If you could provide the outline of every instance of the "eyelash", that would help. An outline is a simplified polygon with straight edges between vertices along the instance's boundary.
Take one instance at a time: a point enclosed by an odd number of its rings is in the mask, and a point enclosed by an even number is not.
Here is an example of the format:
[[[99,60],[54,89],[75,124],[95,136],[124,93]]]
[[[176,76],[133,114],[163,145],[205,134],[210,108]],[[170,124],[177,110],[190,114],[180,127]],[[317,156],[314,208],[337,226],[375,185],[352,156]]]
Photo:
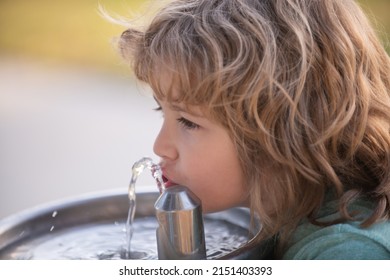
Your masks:
[[[195,124],[197,123],[192,122],[185,118],[181,117],[176,120],[185,128],[188,129],[195,129],[199,128],[199,125]],[[162,107],[160,106],[159,106],[155,108],[154,111],[162,111]]]
[[[199,128],[199,125],[196,124],[182,117],[178,118],[177,121],[187,129],[195,129]]]

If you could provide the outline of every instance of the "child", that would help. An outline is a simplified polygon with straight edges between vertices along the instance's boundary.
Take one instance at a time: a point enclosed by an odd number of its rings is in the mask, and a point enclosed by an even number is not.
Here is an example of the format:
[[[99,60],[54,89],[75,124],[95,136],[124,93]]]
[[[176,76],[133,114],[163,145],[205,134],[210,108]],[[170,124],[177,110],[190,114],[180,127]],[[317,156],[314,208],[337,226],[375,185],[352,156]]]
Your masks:
[[[235,206],[250,206],[252,215],[261,218],[263,228],[257,237],[259,241],[274,237],[277,241],[274,258],[295,259],[390,259],[390,60],[359,7],[351,0],[175,0],[160,10],[146,29],[142,31],[130,28],[122,34],[119,45],[124,58],[131,63],[137,77],[150,85],[164,117],[164,121],[153,150],[160,158],[167,186],[179,184],[189,187],[202,201],[204,212],[218,211]]]

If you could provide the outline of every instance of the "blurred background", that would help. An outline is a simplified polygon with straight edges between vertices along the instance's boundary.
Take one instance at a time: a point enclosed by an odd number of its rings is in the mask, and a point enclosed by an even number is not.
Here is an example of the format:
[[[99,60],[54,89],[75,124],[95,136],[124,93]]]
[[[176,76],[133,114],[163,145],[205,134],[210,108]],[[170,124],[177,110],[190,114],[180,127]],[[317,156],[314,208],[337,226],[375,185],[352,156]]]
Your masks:
[[[0,219],[11,214],[47,202],[102,190],[121,189],[126,190],[130,179],[132,164],[143,156],[150,156],[157,161],[151,149],[161,123],[160,115],[151,110],[156,106],[146,87],[135,82],[130,71],[118,56],[113,39],[126,28],[111,23],[98,14],[99,4],[111,14],[141,20],[148,18],[144,13],[160,1],[149,2],[141,0],[65,0],[61,1],[45,0],[0,0]],[[360,2],[374,23],[384,43],[390,32],[390,0],[361,0]],[[138,190],[154,184],[150,174],[143,174],[137,186]]]

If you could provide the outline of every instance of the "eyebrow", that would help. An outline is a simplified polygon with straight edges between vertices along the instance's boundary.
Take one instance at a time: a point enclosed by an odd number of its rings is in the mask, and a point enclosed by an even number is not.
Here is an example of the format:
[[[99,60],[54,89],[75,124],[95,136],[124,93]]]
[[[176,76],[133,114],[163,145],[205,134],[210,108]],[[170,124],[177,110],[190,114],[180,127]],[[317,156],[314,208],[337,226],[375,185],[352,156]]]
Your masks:
[[[189,112],[182,107],[176,104],[172,103],[169,105],[171,108],[171,109],[176,110],[174,111],[189,113],[194,114],[190,112]]]
[[[176,103],[169,102],[169,107],[173,110],[178,112],[182,112],[193,115],[193,116],[201,118],[203,118],[205,117],[201,115],[194,112],[190,110],[187,110],[181,106]],[[154,95],[153,97],[158,105],[161,107],[161,105],[158,100]]]
[[[169,105],[171,108],[172,109],[176,111],[182,112],[186,112],[186,110],[180,106],[174,103],[171,103],[170,101]],[[156,103],[160,106],[161,106],[160,102],[158,100],[154,95],[153,97]]]

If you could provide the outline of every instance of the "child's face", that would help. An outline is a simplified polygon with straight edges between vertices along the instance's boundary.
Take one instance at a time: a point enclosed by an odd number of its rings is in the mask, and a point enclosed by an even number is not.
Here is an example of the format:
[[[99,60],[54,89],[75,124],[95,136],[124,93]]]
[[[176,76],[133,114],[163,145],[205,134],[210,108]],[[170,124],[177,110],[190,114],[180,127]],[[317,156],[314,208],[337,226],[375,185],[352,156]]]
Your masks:
[[[167,187],[173,184],[178,184],[189,187],[201,200],[204,213],[223,210],[231,207],[247,205],[248,193],[235,148],[227,132],[223,127],[208,119],[196,108],[191,108],[191,113],[185,110],[184,105],[167,103],[163,100],[157,100],[164,117],[164,121],[154,145],[154,151],[161,159],[161,164]]]

